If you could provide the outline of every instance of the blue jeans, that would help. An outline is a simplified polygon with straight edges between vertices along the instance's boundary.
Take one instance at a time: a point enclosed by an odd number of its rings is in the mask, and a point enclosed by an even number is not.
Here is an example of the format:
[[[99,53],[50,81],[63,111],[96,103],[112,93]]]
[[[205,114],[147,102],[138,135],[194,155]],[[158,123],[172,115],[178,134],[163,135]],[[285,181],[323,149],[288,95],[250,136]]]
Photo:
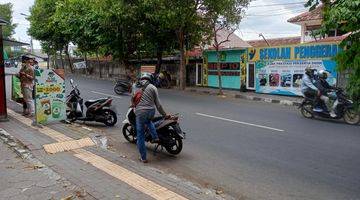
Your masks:
[[[141,157],[142,160],[146,160],[146,155],[145,136],[145,125],[149,130],[153,140],[158,139],[158,137],[155,126],[154,125],[151,120],[154,117],[155,113],[155,109],[150,109],[152,110],[145,110],[140,113],[137,115],[136,116],[136,121],[137,141],[137,146],[140,153]]]

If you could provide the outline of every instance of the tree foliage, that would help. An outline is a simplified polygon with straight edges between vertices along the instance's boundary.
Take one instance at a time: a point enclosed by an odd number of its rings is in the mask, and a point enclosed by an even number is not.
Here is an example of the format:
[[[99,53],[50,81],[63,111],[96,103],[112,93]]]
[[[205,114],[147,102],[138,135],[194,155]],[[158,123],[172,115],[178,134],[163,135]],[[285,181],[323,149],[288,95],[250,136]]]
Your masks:
[[[322,34],[324,35],[330,31],[330,30],[337,29],[342,32],[349,33],[348,37],[342,41],[340,45],[344,50],[339,53],[335,58],[337,62],[338,66],[338,70],[341,72],[351,72],[347,81],[347,89],[348,93],[352,98],[358,105],[360,102],[360,30],[360,14],[359,10],[360,6],[360,0],[338,0],[334,1],[326,0],[322,0],[321,2],[324,6],[324,17],[322,27]],[[318,0],[309,0],[306,6],[313,7],[320,3]]]
[[[212,20],[227,27],[234,27],[241,19],[241,10],[247,0],[227,0],[223,1],[209,0],[35,0],[35,4],[31,9],[30,21],[31,25],[29,32],[34,38],[41,40],[48,50],[52,49],[61,50],[71,42],[77,45],[79,51],[84,54],[111,55],[127,65],[131,59],[156,56],[158,60],[158,70],[160,69],[162,56],[168,53],[180,53],[180,64],[179,75],[181,88],[185,88],[185,51],[209,39],[212,32],[210,28]]]
[[[10,24],[3,27],[3,37],[6,38],[11,38],[11,37],[14,33],[14,31],[17,26],[17,24],[12,23],[12,17],[13,9],[12,11],[13,6],[11,3],[8,3],[4,4],[0,4],[0,17],[9,22]]]

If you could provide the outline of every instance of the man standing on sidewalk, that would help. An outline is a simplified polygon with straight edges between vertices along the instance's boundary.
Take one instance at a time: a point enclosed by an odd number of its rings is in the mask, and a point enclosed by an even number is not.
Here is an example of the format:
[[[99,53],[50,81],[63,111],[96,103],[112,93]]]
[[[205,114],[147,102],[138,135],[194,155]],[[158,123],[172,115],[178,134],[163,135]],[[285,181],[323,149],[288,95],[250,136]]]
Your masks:
[[[33,116],[34,114],[34,109],[33,96],[34,76],[34,70],[32,64],[32,59],[26,56],[23,56],[22,59],[23,63],[22,64],[22,68],[20,69],[19,76],[21,84],[21,89],[23,96],[24,102],[24,106],[23,115],[29,116]]]
[[[157,88],[152,84],[153,79],[150,74],[145,74],[141,76],[140,81],[136,85],[133,90],[133,102],[136,97],[139,90],[143,90],[141,95],[140,100],[137,105],[135,105],[136,124],[137,138],[137,146],[139,150],[140,154],[140,160],[145,163],[147,163],[146,155],[145,136],[145,124],[150,131],[152,138],[152,142],[155,143],[160,142],[154,125],[151,120],[152,120],[154,116],[157,109],[162,116],[168,116],[160,103],[158,92]]]

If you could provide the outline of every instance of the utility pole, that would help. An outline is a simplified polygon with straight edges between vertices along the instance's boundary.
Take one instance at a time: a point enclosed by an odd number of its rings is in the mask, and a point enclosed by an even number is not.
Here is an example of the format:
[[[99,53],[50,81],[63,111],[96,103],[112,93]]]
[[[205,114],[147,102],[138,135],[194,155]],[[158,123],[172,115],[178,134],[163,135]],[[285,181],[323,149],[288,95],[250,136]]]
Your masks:
[[[269,47],[270,47],[270,45],[262,33],[261,34],[260,32],[259,37],[262,37],[265,42],[266,42]]]
[[[3,54],[3,41],[2,26],[9,24],[9,23],[1,18],[0,19],[0,121],[8,121],[7,114],[6,95],[5,75],[4,59]]]

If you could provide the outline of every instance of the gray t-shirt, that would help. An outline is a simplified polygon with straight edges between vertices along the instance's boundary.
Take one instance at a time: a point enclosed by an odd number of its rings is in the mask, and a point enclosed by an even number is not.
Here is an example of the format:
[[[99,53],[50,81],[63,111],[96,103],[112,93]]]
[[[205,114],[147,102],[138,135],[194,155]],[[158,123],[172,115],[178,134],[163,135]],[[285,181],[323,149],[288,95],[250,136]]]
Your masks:
[[[157,108],[157,109],[161,115],[165,116],[166,114],[160,102],[160,101],[157,88],[153,85],[152,84],[148,84],[142,94],[142,95],[141,99],[139,103],[136,107],[135,109],[135,113],[136,115],[142,112],[142,111],[149,110]],[[143,89],[140,87],[133,86],[133,97],[136,92],[137,91]],[[146,86],[141,86],[144,87]]]

